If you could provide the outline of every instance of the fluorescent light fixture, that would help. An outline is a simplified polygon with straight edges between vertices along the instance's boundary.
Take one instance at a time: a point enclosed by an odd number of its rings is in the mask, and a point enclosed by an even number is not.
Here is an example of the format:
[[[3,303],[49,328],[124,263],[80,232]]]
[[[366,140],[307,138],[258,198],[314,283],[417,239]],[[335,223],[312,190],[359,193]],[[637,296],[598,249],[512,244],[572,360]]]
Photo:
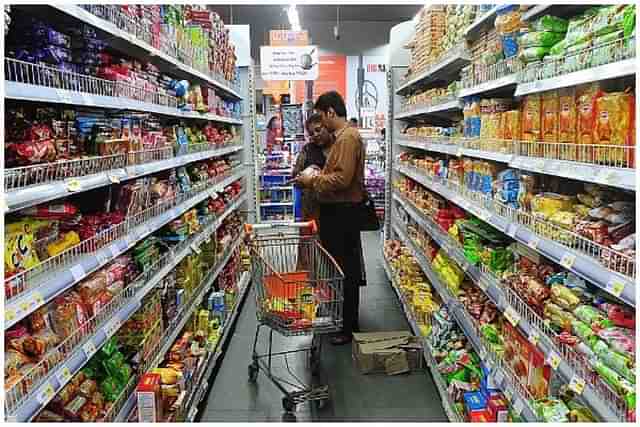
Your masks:
[[[291,4],[287,9],[287,13],[289,21],[290,26],[292,31],[301,31],[301,29],[298,12],[296,8],[295,4]]]

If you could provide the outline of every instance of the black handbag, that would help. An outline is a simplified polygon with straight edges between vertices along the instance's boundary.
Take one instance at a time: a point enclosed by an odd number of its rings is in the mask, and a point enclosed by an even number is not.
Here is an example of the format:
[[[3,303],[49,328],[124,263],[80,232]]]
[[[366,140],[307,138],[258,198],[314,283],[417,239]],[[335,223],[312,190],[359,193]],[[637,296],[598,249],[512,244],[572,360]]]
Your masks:
[[[369,197],[368,193],[365,193],[365,199],[360,203],[358,207],[359,213],[359,224],[360,231],[378,231],[380,227],[379,219],[376,212],[375,207],[374,201]]]

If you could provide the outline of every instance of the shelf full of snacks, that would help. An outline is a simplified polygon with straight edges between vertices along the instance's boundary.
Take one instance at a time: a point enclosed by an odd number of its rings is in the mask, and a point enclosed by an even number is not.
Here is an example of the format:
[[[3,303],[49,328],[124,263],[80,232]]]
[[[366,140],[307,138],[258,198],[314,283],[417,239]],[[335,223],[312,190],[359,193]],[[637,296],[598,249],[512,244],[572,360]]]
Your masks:
[[[577,404],[566,400],[568,388],[593,419],[603,421],[629,421],[635,419],[634,315],[636,270],[635,259],[635,97],[635,5],[588,6],[580,5],[519,6],[500,5],[484,10],[468,5],[428,6],[418,15],[409,66],[393,63],[390,72],[391,114],[389,195],[394,233],[414,240],[405,244],[429,242],[449,257],[457,269],[506,320],[512,340],[544,354],[542,366],[564,385],[564,390],[520,390],[522,398],[532,393],[525,408],[536,421],[575,420]],[[456,54],[456,48],[442,52],[441,46],[459,46],[461,42],[469,54],[470,61],[450,77],[426,78],[419,71],[438,58]],[[464,331],[486,340],[483,321],[471,310],[459,310],[470,298],[464,291],[458,309],[451,312]],[[527,265],[509,262],[509,269],[497,273],[488,266],[506,253]],[[443,95],[461,101],[462,111],[437,110]],[[417,258],[431,265],[429,253],[433,248],[414,245]],[[466,31],[457,30],[461,16],[467,22]],[[514,384],[521,388],[516,370],[510,373]],[[442,126],[442,119],[449,117],[449,126]],[[525,363],[526,370],[538,366]],[[612,334],[621,340],[614,344]]]
[[[69,421],[124,420],[123,408],[137,385],[138,364],[154,358],[178,311],[194,298],[194,284],[203,281],[199,290],[223,290],[228,261],[241,243],[240,231],[250,204],[246,195],[253,191],[246,177],[253,117],[243,114],[242,99],[252,99],[251,72],[245,80],[246,67],[235,68],[235,52],[220,17],[200,6],[108,5],[17,5],[10,10],[11,20],[5,44],[6,134],[3,211],[5,215],[5,411],[8,421]],[[121,334],[136,328],[134,318],[155,318],[134,334]],[[165,317],[161,322],[149,312],[157,298]],[[183,270],[195,274],[188,285],[175,275]],[[189,35],[177,37],[187,24]]]
[[[176,270],[198,258],[215,242],[215,238],[230,227],[233,223],[240,224],[241,220],[235,212],[245,200],[245,195],[240,195],[219,216],[212,212],[200,218],[186,213],[176,224],[187,219],[195,226],[193,233],[181,235],[170,226],[160,234],[161,238],[151,236],[132,248],[130,253],[120,257],[80,283],[77,287],[55,299],[47,307],[57,310],[53,316],[46,310],[39,310],[30,315],[24,322],[35,332],[36,321],[52,324],[63,336],[52,342],[57,333],[51,331],[49,325],[44,328],[50,340],[42,350],[41,359],[34,367],[26,368],[16,347],[10,340],[12,361],[10,366],[12,370],[27,369],[23,376],[17,376],[17,382],[7,390],[8,419],[19,421],[31,420],[53,398],[108,340],[142,305],[143,299]],[[124,275],[123,264],[128,268],[132,259],[142,271],[115,296],[109,299],[104,293],[100,296],[103,307],[94,302],[88,315],[94,314],[85,321],[77,320],[73,322],[67,319],[67,330],[60,329],[63,320],[57,312],[67,305],[81,307],[101,294],[102,285],[108,283],[110,279],[102,280],[107,273]],[[41,339],[43,331],[37,330],[32,337],[28,334],[27,339]],[[8,329],[7,334],[12,334],[24,327]],[[186,290],[180,298],[184,299],[190,290]],[[141,262],[141,254],[147,257]],[[174,246],[166,243],[174,241]],[[94,293],[88,293],[88,289],[92,289]],[[33,358],[39,354],[30,354]],[[159,253],[161,247],[165,252]]]
[[[59,27],[71,22],[77,22],[97,30],[102,37],[108,38],[113,46],[119,50],[130,52],[132,56],[140,58],[146,57],[151,58],[155,65],[162,70],[173,70],[180,78],[195,79],[213,86],[226,94],[237,99],[242,99],[241,91],[238,87],[234,73],[235,69],[230,57],[235,56],[234,46],[230,43],[229,34],[219,16],[197,6],[185,5],[148,6],[142,8],[132,5],[125,6],[93,4],[89,5],[56,5],[34,8],[24,8],[31,14],[37,17],[45,17]],[[181,31],[188,31],[187,36],[181,39],[175,35]],[[208,45],[208,38],[216,40],[215,45]]]

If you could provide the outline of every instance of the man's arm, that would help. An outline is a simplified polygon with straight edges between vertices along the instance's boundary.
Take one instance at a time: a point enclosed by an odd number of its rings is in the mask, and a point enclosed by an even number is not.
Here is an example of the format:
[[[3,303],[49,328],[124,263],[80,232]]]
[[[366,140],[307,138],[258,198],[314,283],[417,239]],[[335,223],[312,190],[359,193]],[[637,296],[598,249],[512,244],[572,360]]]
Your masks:
[[[359,139],[354,135],[345,135],[342,140],[333,147],[330,157],[335,155],[335,170],[329,173],[322,173],[312,179],[312,188],[319,193],[332,192],[343,190],[349,186],[354,178],[357,167],[358,154],[360,151],[360,146]]]

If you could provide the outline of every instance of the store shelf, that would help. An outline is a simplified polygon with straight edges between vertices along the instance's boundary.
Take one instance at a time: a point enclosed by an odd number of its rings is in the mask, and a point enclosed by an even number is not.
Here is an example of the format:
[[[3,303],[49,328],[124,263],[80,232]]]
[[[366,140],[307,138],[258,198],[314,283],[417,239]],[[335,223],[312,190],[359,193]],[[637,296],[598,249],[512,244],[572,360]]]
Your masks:
[[[396,119],[402,119],[413,118],[417,116],[433,114],[454,112],[455,111],[459,111],[462,109],[462,105],[461,100],[455,99],[449,101],[426,107],[418,107],[404,111],[400,113],[395,116]]]
[[[243,149],[243,145],[233,145],[222,148],[207,149],[173,157],[173,148],[138,152],[132,155],[124,154],[118,163],[124,166],[113,169],[108,169],[89,175],[78,176],[7,190],[5,197],[8,213],[59,198],[147,175],[165,170],[179,167],[190,163],[234,153]],[[5,179],[5,188],[14,181],[21,182],[27,181],[32,176],[40,176],[39,169],[55,168],[51,174],[43,173],[47,177],[57,178],[64,176],[65,171],[71,169],[76,170],[80,173],[87,170],[86,164],[95,162],[91,159],[66,162],[60,162],[59,167],[55,164],[47,165],[38,165],[22,168],[6,169],[4,173]],[[100,168],[99,162],[108,168],[114,161],[102,161],[98,157],[96,169]],[[196,149],[208,148],[196,143]],[[127,166],[127,162],[133,162]],[[59,169],[61,173],[55,173]],[[163,160],[154,161],[159,158]]]
[[[178,252],[166,254],[158,264],[162,266],[150,278],[144,273],[132,284],[125,290],[116,310],[105,309],[99,313],[99,318],[90,327],[94,327],[94,332],[81,338],[65,358],[65,362],[59,364],[52,368],[33,390],[22,398],[9,391],[8,396],[8,419],[17,422],[30,421],[68,382],[91,358],[104,343],[141,307],[142,299],[183,259],[205,240],[209,238],[219,227],[227,216],[237,209],[247,196],[241,196],[227,208],[224,214],[214,220],[201,232],[187,241],[180,244]],[[224,266],[222,262],[217,268],[211,283]],[[238,238],[235,245],[239,245],[242,238]],[[225,258],[225,264],[231,254]]]
[[[463,418],[458,412],[447,391],[447,387],[446,383],[437,369],[437,363],[434,358],[427,338],[422,337],[422,342],[424,357],[432,377],[438,390],[444,410],[450,422],[464,422]],[[413,314],[399,288],[386,258],[383,253],[383,266],[393,289],[395,292],[401,305],[406,318],[411,327],[412,331],[415,336],[421,337],[421,331]]]
[[[400,239],[411,251],[424,273],[438,293],[449,312],[471,343],[479,357],[491,367],[497,384],[502,389],[510,389],[512,398],[511,400],[513,408],[517,407],[520,414],[525,421],[538,421],[537,416],[527,402],[527,397],[523,396],[521,388],[512,380],[512,376],[504,369],[496,355],[490,355],[483,344],[474,325],[463,306],[453,297],[432,269],[429,262],[412,240],[398,224],[399,220],[395,217],[393,223],[393,229]]]
[[[514,73],[495,79],[491,80],[469,87],[460,89],[458,94],[461,98],[495,91],[517,85],[519,80],[518,73]]]
[[[456,204],[501,231],[522,243],[556,263],[563,265],[566,269],[571,271],[598,287],[631,305],[635,307],[635,289],[634,280],[630,277],[609,269],[587,253],[591,253],[603,255],[607,254],[613,266],[622,263],[628,268],[634,268],[633,260],[616,255],[614,251],[600,246],[569,231],[563,230],[556,235],[558,239],[569,236],[587,252],[583,253],[536,233],[531,229],[523,224],[517,224],[517,220],[524,221],[524,213],[510,209],[493,201],[480,198],[476,200],[466,195],[470,193],[464,188],[458,187],[444,180],[436,180],[424,174],[419,170],[403,165],[396,165],[395,170],[411,178]],[[553,229],[552,225],[527,216],[526,221],[530,221],[529,226],[538,226],[542,229]],[[503,216],[505,212],[509,217]]]
[[[163,70],[169,70],[175,74],[179,74],[181,78],[196,79],[205,82],[223,91],[236,99],[242,99],[241,95],[227,83],[223,83],[214,77],[185,64],[172,56],[155,48],[131,34],[119,28],[114,24],[91,13],[80,6],[69,4],[52,4],[48,6],[56,13],[61,13],[67,16],[83,23],[88,24],[105,33],[111,36],[110,45],[117,46],[120,50],[141,54],[133,57],[142,58],[146,56],[148,58],[153,58],[154,62]]]
[[[293,190],[293,186],[274,186],[272,187],[261,187],[260,190],[263,191],[291,191]]]
[[[219,362],[220,358],[224,353],[227,343],[231,336],[231,332],[234,328],[235,323],[243,306],[245,298],[250,287],[251,276],[250,272],[244,272],[238,286],[240,290],[237,302],[234,307],[230,319],[225,323],[222,336],[217,342],[215,351],[211,353],[202,372],[203,373],[194,383],[199,385],[195,396],[187,407],[187,422],[194,422],[198,411],[199,406],[208,388],[210,379],[214,369]]]
[[[636,58],[631,58],[583,70],[561,75],[551,78],[534,81],[526,83],[519,83],[516,89],[515,96],[517,97],[537,93],[599,81],[630,76],[634,75],[636,71]]]
[[[162,338],[160,348],[153,359],[146,365],[142,371],[146,373],[150,370],[159,366],[166,354],[171,348],[183,330],[195,311],[200,306],[208,292],[210,291],[214,281],[228,262],[231,256],[240,245],[244,238],[241,234],[230,247],[223,258],[202,282],[202,284],[191,300],[184,304],[180,312],[175,318],[175,323],[172,324],[165,328],[165,334]],[[135,393],[131,393],[126,403],[116,417],[114,422],[125,422],[132,411],[136,403],[136,397]],[[240,292],[239,301],[243,301],[249,287],[250,274],[245,272],[243,275],[239,284]],[[234,322],[240,309],[243,304],[239,303],[235,307],[230,322]],[[225,328],[225,335],[230,328]],[[193,384],[200,384],[200,381]],[[208,379],[208,375],[203,377]]]
[[[583,162],[578,160],[596,160],[602,156],[602,162],[609,161],[609,164],[627,165],[632,160],[634,147],[539,142],[525,141],[510,141],[476,138],[446,137],[413,137],[402,135],[397,140],[398,145],[456,156],[466,156],[505,163],[514,168],[604,185],[635,191],[636,185],[636,170],[628,167],[616,167],[600,164]],[[503,152],[492,150],[497,146],[502,147]],[[542,153],[546,157],[536,157]]]
[[[237,125],[242,125],[242,120],[208,113],[200,113],[196,111],[183,111],[175,107],[161,105],[137,100],[124,97],[106,96],[70,90],[12,81],[5,81],[5,98],[15,100],[45,103],[56,103],[84,107],[88,107],[145,112],[184,119],[197,119]],[[61,5],[62,8],[68,5]]]
[[[429,234],[483,291],[503,314],[510,312],[518,315],[512,317],[514,326],[517,326],[526,337],[536,337],[534,344],[546,355],[556,354],[561,360],[556,370],[567,384],[571,383],[575,376],[585,379],[590,375],[575,373],[588,371],[589,367],[577,365],[578,358],[571,348],[559,348],[554,343],[553,333],[539,316],[512,291],[501,286],[498,279],[492,274],[469,262],[464,255],[462,247],[429,218],[417,209],[413,203],[394,190],[393,198],[421,228]],[[597,386],[593,386],[587,383],[581,396],[602,420],[609,421],[617,421],[624,419],[622,414],[617,411],[615,404],[607,403],[608,397],[606,392],[599,394],[596,390],[606,389],[606,385],[600,381],[596,381]]]
[[[55,297],[134,246],[136,243],[204,200],[244,176],[243,168],[239,167],[234,173],[220,181],[203,185],[201,189],[179,204],[166,204],[169,209],[159,210],[163,205],[152,207],[141,216],[144,221],[136,221],[137,216],[130,219],[131,223],[124,222],[114,227],[118,232],[107,231],[95,236],[94,241],[82,242],[78,245],[80,253],[74,257],[73,247],[58,257],[51,258],[40,265],[8,280],[11,284],[18,280],[28,284],[28,288],[18,295],[5,302],[5,330],[13,325]],[[95,245],[105,245],[98,250],[91,251]],[[107,246],[106,241],[111,241]]]
[[[260,205],[262,207],[284,207],[293,206],[293,202],[261,202]]]
[[[549,15],[567,18],[578,15],[593,5],[565,4],[545,4],[531,7],[529,10],[522,14],[521,21],[531,21],[540,17],[543,15]]]
[[[490,28],[494,26],[494,21],[497,13],[498,7],[496,6],[476,19],[464,32],[465,39],[472,41],[478,38],[483,30]]]
[[[395,92],[401,95],[422,85],[429,84],[441,79],[445,80],[452,77],[456,74],[466,65],[470,62],[470,54],[463,43],[443,55],[441,59],[426,70],[420,73],[418,76],[411,78],[400,86]]]

